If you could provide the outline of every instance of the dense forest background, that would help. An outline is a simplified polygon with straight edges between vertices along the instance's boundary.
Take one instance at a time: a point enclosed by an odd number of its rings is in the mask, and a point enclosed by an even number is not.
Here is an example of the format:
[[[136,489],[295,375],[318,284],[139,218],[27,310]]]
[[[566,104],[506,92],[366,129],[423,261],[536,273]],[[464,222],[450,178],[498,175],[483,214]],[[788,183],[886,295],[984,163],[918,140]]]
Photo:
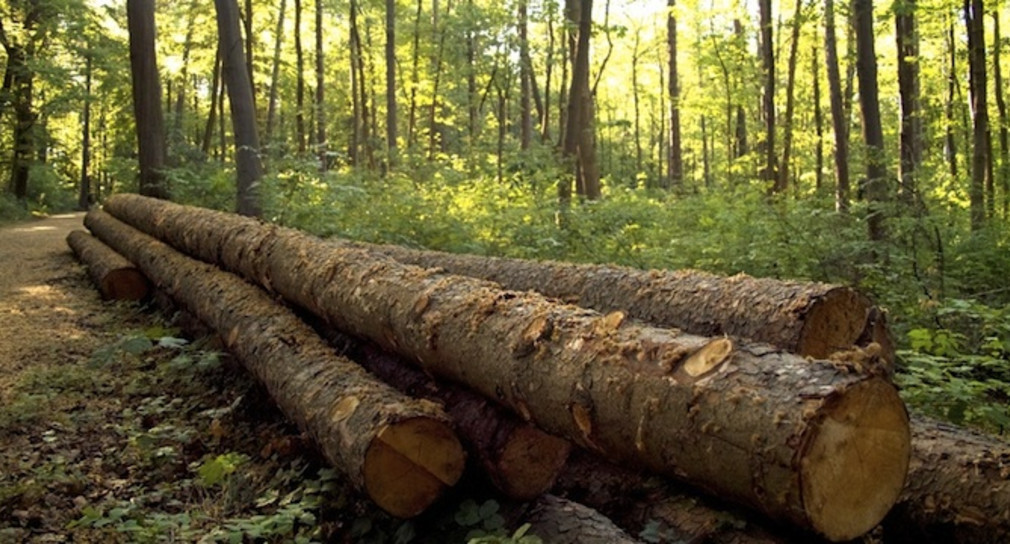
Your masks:
[[[192,0],[175,2],[82,0],[3,0],[0,5],[4,76],[0,97],[0,219],[85,207],[115,192],[134,191],[255,215],[325,235],[485,254],[668,268],[700,268],[719,273],[808,279],[857,285],[886,308],[900,349],[900,380],[908,403],[931,414],[1001,432],[1010,422],[1010,250],[1010,143],[1003,77],[1007,11],[1000,2],[932,0],[867,1],[611,0],[416,0]]]

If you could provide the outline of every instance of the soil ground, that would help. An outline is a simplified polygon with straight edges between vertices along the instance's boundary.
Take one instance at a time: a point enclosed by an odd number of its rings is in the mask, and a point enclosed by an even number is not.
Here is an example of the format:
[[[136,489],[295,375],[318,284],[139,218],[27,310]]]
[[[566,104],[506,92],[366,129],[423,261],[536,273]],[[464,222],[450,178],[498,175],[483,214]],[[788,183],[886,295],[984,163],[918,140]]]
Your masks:
[[[64,239],[71,230],[82,228],[83,214],[70,214],[0,227],[0,542],[110,542],[329,541],[363,511],[286,423],[244,372],[206,341],[188,342],[156,312],[138,305],[102,301],[82,265],[75,260]],[[342,512],[321,517],[327,505],[343,506]]]

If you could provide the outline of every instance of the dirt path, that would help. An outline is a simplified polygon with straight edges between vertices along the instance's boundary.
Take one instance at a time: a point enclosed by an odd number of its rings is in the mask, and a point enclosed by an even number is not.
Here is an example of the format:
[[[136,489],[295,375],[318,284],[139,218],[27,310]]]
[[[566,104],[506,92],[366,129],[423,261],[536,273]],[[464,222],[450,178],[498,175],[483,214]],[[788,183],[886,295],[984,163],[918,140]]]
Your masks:
[[[65,241],[69,231],[82,228],[83,213],[57,215],[47,219],[0,227],[0,402],[6,402],[10,397],[12,385],[26,368],[61,364],[87,356],[104,340],[101,326],[110,316],[100,303],[97,293],[89,285],[83,268],[74,259]]]

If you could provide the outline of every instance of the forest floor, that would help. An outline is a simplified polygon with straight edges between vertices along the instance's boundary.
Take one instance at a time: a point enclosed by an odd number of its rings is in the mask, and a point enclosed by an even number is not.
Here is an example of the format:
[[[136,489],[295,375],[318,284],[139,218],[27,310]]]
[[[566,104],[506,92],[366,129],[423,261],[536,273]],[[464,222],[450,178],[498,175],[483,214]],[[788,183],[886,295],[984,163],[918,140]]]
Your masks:
[[[369,535],[374,516],[324,467],[248,376],[208,341],[189,342],[157,312],[137,305],[102,301],[82,265],[76,261],[65,243],[66,234],[82,225],[83,214],[70,214],[0,227],[0,542],[154,542],[329,541]]]

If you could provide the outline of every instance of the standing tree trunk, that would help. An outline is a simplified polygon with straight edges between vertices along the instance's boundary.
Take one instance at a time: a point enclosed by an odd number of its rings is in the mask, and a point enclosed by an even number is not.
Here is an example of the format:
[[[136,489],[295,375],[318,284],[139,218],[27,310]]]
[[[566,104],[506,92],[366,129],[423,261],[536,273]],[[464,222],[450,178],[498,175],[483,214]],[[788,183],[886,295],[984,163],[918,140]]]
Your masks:
[[[178,81],[173,115],[172,128],[169,134],[169,141],[174,145],[181,144],[185,139],[183,124],[185,102],[187,95],[186,91],[189,84],[189,68],[197,10],[197,2],[193,0],[190,4],[187,13],[187,27],[183,43],[182,64]]]
[[[953,19],[947,13],[947,21],[946,44],[948,48],[949,60],[947,79],[947,99],[945,105],[945,153],[952,181],[957,183],[958,177],[958,157],[955,127],[955,117],[954,113],[957,82],[957,64],[956,45]]]
[[[792,22],[786,93],[786,107],[781,165],[778,172],[773,192],[780,194],[786,192],[789,187],[790,162],[793,137],[793,123],[795,104],[795,91],[796,69],[799,43],[804,16],[803,11],[803,0],[796,0]]]
[[[314,115],[316,126],[316,140],[317,150],[321,170],[325,171],[328,167],[327,150],[327,138],[324,93],[325,85],[323,38],[323,0],[316,0],[315,13],[315,44],[316,48],[315,61],[316,83],[314,107]]]
[[[860,107],[861,107],[866,167],[865,194],[869,207],[867,221],[869,240],[874,241],[883,241],[886,235],[884,226],[885,212],[882,208],[888,199],[885,164],[883,133],[881,123],[878,93],[876,61],[874,43],[872,0],[853,0],[852,7],[855,26]]]
[[[304,54],[302,44],[301,34],[302,0],[294,0],[294,37],[296,56],[296,120],[297,146],[299,155],[305,155],[307,148],[307,134],[304,115],[305,99],[304,62]]]
[[[387,169],[391,170],[396,163],[398,126],[397,119],[396,86],[395,23],[395,8],[396,4],[395,0],[386,0],[386,39],[385,50],[386,72],[386,144],[387,148],[386,157],[386,163]]]
[[[676,0],[667,0],[667,38],[668,60],[668,79],[667,83],[670,103],[669,108],[669,142],[668,171],[668,186],[679,190],[683,190],[683,161],[680,122],[680,90],[677,63],[678,50],[677,45],[677,29],[675,13],[676,5]]]
[[[899,178],[900,184],[899,193],[905,203],[912,203],[917,188],[915,174],[922,160],[919,73],[919,40],[916,20],[917,0],[904,0],[895,4],[896,43],[898,51],[898,74],[901,109],[900,159]]]
[[[81,175],[79,187],[78,208],[82,210],[87,210],[91,204],[92,198],[90,173],[91,153],[91,102],[92,80],[92,52],[85,52],[85,88],[82,129],[81,170]]]
[[[835,209],[841,213],[846,213],[849,207],[850,193],[850,186],[848,166],[848,128],[846,110],[844,106],[838,58],[837,43],[835,31],[834,0],[825,0],[825,61],[828,80],[832,121],[835,141],[834,157],[835,169]]]
[[[210,97],[211,101],[208,116],[203,135],[201,148],[204,155],[210,157],[212,144],[214,127],[217,121],[218,108],[224,106],[219,104],[220,89],[219,88],[222,84],[220,71],[221,69],[221,54],[220,43],[216,48],[216,53],[211,80],[211,90]]]
[[[262,213],[259,192],[259,185],[263,174],[259,156],[260,148],[256,124],[256,115],[251,84],[243,57],[243,50],[237,0],[215,0],[219,36],[223,62],[223,76],[228,91],[236,153],[235,158],[237,177],[237,210],[239,214],[259,217]]]
[[[572,164],[574,169],[577,194],[591,200],[600,198],[599,174],[596,162],[594,106],[589,81],[589,56],[592,0],[570,0],[569,18],[577,24],[578,31],[573,59],[571,82],[568,103],[568,118],[565,131],[563,154]],[[559,199],[563,205],[571,199],[571,179],[566,176],[559,183]]]
[[[527,0],[518,0],[518,25],[520,60],[520,149],[525,150],[529,148],[532,140],[532,113],[531,108],[532,66],[529,51],[529,46],[527,33],[528,29],[528,9]]]
[[[140,174],[139,183],[139,194],[160,198],[169,198],[164,171],[166,156],[166,150],[161,92],[155,49],[154,0],[127,0],[127,14],[130,39],[130,54],[133,96],[138,142],[138,154]]]
[[[640,116],[640,95],[638,81],[638,65],[640,58],[640,32],[636,30],[634,39],[634,43],[631,61],[631,79],[634,117],[633,118],[633,134],[635,145],[636,169],[636,174],[641,173],[643,166],[643,159],[641,139]]]
[[[819,49],[815,39],[815,44],[811,51],[811,59],[813,80],[812,84],[813,92],[814,121],[816,134],[815,163],[815,187],[819,193],[822,189],[823,185],[824,153],[824,117],[821,102],[821,80],[819,58]]]
[[[244,19],[241,19],[244,24],[245,38],[245,46],[244,50],[246,69],[250,84],[250,88],[255,89],[254,70],[254,47],[253,14],[253,7],[252,0],[245,0],[244,5]],[[255,105],[255,91],[253,97]]]
[[[738,104],[736,110],[735,139],[735,158],[739,158],[743,157],[749,153],[749,149],[747,133],[747,120],[745,108],[742,104]],[[734,36],[738,44],[744,43],[745,39],[743,25],[739,19],[734,19]]]
[[[274,128],[276,121],[276,116],[279,87],[279,76],[281,49],[283,39],[286,4],[286,0],[281,0],[278,12],[271,72],[271,79],[264,142],[268,152],[272,150],[272,146],[274,133]]]
[[[971,225],[973,231],[979,230],[984,226],[986,218],[985,190],[992,180],[987,179],[989,155],[987,151],[988,136],[987,84],[984,33],[984,9],[982,0],[964,0],[964,14],[967,27],[970,89],[973,117],[973,137],[971,179],[969,190]]]
[[[1008,207],[1010,207],[1010,135],[1008,135],[1008,117],[1003,84],[1001,65],[1001,56],[1002,44],[999,21],[999,10],[995,9],[992,14],[994,19],[993,32],[993,58],[995,97],[997,105],[999,118],[1000,163],[999,173],[999,181],[1003,194],[1002,214],[1004,219],[1008,219]]]
[[[764,78],[763,100],[762,104],[765,123],[765,140],[763,144],[764,158],[764,164],[761,174],[762,179],[775,183],[776,177],[775,130],[775,65],[771,6],[771,0],[759,0],[761,36],[760,42],[762,66]]]

